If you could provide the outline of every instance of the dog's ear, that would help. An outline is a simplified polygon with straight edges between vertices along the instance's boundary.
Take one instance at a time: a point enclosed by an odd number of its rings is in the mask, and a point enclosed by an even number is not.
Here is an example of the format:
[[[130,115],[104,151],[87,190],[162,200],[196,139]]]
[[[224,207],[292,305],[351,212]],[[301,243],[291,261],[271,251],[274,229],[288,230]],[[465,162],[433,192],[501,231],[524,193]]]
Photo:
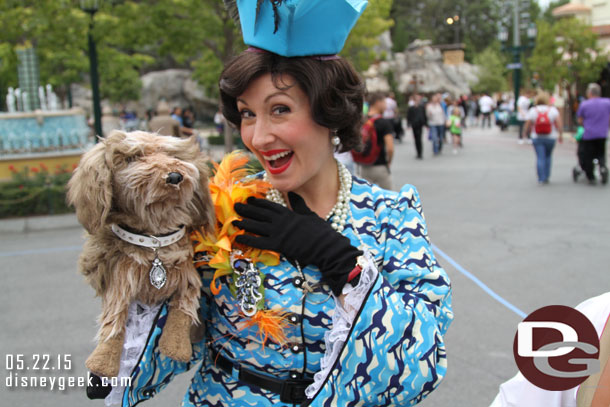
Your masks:
[[[93,234],[104,224],[112,206],[112,185],[111,181],[112,173],[106,162],[105,156],[107,140],[102,139],[97,145],[83,155],[68,184],[67,198],[68,204],[73,205],[76,209],[77,216],[79,221],[89,233]]]
[[[215,227],[216,217],[214,207],[208,185],[209,169],[208,162],[208,158],[205,154],[200,152],[193,161],[199,172],[199,184],[195,191],[193,199],[195,207],[196,213],[194,217],[195,226],[202,227],[207,231],[211,230]]]

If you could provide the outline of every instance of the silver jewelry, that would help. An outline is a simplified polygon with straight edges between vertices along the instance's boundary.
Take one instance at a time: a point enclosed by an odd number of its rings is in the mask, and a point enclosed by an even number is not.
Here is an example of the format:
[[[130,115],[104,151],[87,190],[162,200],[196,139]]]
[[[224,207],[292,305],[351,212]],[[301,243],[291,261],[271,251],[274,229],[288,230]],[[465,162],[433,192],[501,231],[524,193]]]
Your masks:
[[[341,142],[340,138],[335,134],[332,138],[331,136],[331,144],[336,147],[337,145],[338,147]]]
[[[342,232],[350,214],[350,207],[349,205],[351,193],[352,179],[351,173],[346,168],[343,164],[337,161],[337,165],[339,174],[339,178],[340,184],[336,203],[335,204],[325,218],[325,220],[329,220],[332,216],[332,221],[331,225],[333,229],[339,232]],[[271,201],[282,205],[287,206],[281,193],[276,189],[270,189],[267,193],[266,198]],[[268,180],[267,174],[263,177]]]
[[[231,265],[235,273],[238,276],[235,282],[235,286],[237,290],[237,298],[240,303],[240,307],[242,311],[246,316],[251,317],[255,315],[258,309],[257,305],[259,301],[263,299],[260,289],[262,282],[259,271],[254,265],[251,260],[235,256],[243,254],[240,250],[231,251]]]
[[[152,266],[149,273],[149,278],[150,282],[155,288],[160,289],[164,286],[167,280],[167,272],[157,254],[157,250],[158,249],[154,248],[155,257],[153,261]]]
[[[167,272],[162,262],[158,256],[158,249],[168,246],[179,241],[186,234],[186,229],[183,225],[178,231],[166,236],[161,237],[157,237],[150,235],[141,235],[129,232],[123,228],[116,224],[112,224],[111,229],[114,234],[122,240],[138,246],[151,248],[155,254],[149,274],[149,278],[150,282],[155,288],[160,289],[164,286],[167,280]]]

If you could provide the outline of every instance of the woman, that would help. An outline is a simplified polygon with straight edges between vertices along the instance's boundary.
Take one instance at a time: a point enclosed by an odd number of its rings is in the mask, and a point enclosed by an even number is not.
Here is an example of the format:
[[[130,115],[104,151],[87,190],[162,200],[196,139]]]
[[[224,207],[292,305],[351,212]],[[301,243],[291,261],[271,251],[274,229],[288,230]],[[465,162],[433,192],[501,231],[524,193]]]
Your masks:
[[[324,406],[356,404],[366,406],[415,404],[433,390],[447,372],[443,336],[452,319],[449,279],[432,254],[418,194],[412,186],[406,186],[399,192],[391,192],[354,177],[332,157],[335,150],[347,151],[359,144],[364,84],[349,63],[339,57],[286,57],[251,47],[228,64],[220,77],[220,92],[224,117],[239,128],[244,143],[264,166],[265,176],[273,187],[265,199],[252,199],[234,208],[243,217],[233,225],[251,233],[237,237],[238,243],[281,253],[279,265],[236,261],[232,266],[244,276],[246,269],[262,277],[246,281],[257,300],[228,288],[234,281],[222,276],[212,290],[212,269],[201,267],[204,288],[200,313],[206,329],[203,338],[194,344],[191,363],[179,363],[159,354],[158,342],[168,307],[163,305],[123,397],[123,405],[133,405],[154,395],[176,375],[198,364],[183,406]],[[286,341],[275,341],[262,337],[253,327],[253,314],[262,308],[273,311],[287,322],[279,336]]]
[[[429,137],[432,142],[433,148],[433,153],[435,156],[441,153],[445,128],[446,116],[441,103],[441,95],[437,93],[433,95],[431,100],[426,107],[426,114],[429,130]]]
[[[525,133],[526,135],[531,133],[531,137],[535,151],[537,160],[537,167],[538,183],[542,185],[548,184],[551,172],[552,158],[552,154],[556,141],[562,142],[562,124],[561,117],[557,109],[553,106],[549,106],[549,95],[545,92],[540,92],[535,99],[535,106],[528,111],[525,127]]]

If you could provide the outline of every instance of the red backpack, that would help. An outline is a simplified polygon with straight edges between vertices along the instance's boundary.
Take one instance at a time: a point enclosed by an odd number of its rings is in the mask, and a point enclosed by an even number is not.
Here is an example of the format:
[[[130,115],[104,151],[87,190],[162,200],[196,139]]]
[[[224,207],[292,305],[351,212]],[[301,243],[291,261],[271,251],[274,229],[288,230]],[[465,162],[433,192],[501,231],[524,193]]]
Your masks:
[[[548,115],[549,114],[549,110],[542,112],[536,109],[538,114],[535,122],[534,129],[537,135],[546,135],[551,134],[552,130],[552,125]]]
[[[377,132],[374,125],[376,121],[382,117],[381,115],[376,115],[369,118],[361,128],[361,133],[362,143],[364,147],[360,152],[353,150],[351,152],[354,162],[364,165],[373,165],[377,160],[381,152],[381,148],[379,145]]]

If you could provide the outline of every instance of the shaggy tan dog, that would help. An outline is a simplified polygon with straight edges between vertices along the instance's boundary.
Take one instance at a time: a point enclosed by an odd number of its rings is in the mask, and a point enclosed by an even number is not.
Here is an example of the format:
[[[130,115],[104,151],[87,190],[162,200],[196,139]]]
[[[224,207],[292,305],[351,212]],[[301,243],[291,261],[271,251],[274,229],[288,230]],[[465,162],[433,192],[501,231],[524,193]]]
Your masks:
[[[193,251],[188,234],[195,228],[207,228],[213,226],[214,214],[207,184],[208,173],[207,160],[200,151],[195,140],[161,136],[144,132],[127,133],[114,131],[83,156],[68,185],[68,202],[76,207],[77,217],[89,234],[79,261],[79,268],[102,301],[102,312],[99,318],[98,345],[86,361],[87,369],[100,376],[113,377],[118,374],[129,304],[136,299],[147,304],[154,304],[170,298],[168,316],[159,344],[162,353],[175,360],[189,361],[192,351],[189,335],[191,325],[197,323],[201,280],[193,264]],[[112,224],[144,238],[170,236],[185,225],[187,231],[179,240],[155,251],[121,239],[112,230]],[[153,286],[149,274],[156,255],[167,271],[167,282],[159,289]]]

